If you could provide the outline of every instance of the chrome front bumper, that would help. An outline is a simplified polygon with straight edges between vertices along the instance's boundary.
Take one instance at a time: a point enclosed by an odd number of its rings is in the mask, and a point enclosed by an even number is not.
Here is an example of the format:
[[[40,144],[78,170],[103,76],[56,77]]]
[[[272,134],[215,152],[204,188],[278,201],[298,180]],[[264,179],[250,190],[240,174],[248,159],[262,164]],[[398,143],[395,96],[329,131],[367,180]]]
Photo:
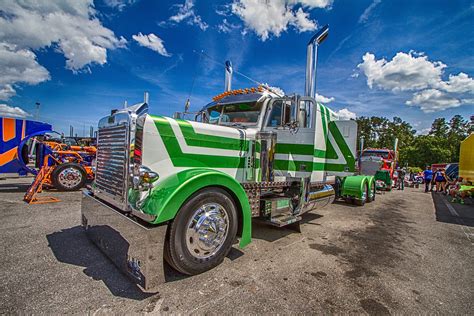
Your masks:
[[[158,226],[141,224],[124,215],[118,211],[94,198],[89,192],[85,191],[83,193],[81,209],[82,215],[82,224],[88,236],[101,251],[105,253],[118,268],[129,277],[145,291],[151,291],[155,290],[157,286],[165,282],[164,263],[163,253],[167,227],[166,225]]]

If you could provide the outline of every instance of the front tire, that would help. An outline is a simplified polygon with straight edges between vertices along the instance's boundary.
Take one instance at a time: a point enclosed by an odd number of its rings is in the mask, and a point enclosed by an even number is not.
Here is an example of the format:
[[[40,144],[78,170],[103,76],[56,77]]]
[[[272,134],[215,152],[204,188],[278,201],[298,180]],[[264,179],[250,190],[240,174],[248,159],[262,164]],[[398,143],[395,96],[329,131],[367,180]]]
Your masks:
[[[74,163],[65,163],[55,167],[51,175],[52,180],[54,187],[60,191],[75,191],[81,189],[85,185],[87,178],[86,172],[82,166],[78,164]]]
[[[237,209],[233,200],[227,192],[219,188],[206,188],[196,193],[181,207],[174,220],[170,225],[168,236],[165,247],[165,258],[171,266],[182,273],[190,275],[196,275],[211,269],[215,267],[221,263],[230,250],[235,239],[238,227]]]

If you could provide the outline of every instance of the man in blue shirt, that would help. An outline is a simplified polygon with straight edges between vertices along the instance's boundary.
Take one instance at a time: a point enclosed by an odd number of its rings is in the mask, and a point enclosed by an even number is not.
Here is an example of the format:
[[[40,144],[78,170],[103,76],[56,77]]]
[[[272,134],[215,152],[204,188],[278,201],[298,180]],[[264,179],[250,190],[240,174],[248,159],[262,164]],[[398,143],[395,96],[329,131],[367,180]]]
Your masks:
[[[427,166],[423,173],[423,176],[425,184],[425,192],[428,192],[428,188],[431,183],[431,186],[430,191],[434,190],[433,189],[433,182],[432,184],[433,176],[433,171],[431,170],[431,166]]]

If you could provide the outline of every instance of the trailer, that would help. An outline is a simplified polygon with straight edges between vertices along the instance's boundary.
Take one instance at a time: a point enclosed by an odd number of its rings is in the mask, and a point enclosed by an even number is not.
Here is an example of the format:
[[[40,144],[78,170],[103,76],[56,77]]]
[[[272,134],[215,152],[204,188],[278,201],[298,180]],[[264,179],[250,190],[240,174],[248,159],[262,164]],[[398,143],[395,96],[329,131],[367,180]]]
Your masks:
[[[331,204],[335,198],[348,198],[365,202],[371,199],[372,177],[354,176],[355,168],[357,124],[354,120],[343,121],[329,108],[315,100],[315,76],[317,47],[328,35],[327,25],[311,39],[307,47],[306,86],[305,95],[283,95],[268,86],[259,86],[245,89],[231,90],[232,68],[227,64],[225,90],[193,116],[195,120],[185,120],[185,113],[177,113],[174,118],[148,114],[148,93],[142,102],[125,109],[117,110],[100,120],[98,128],[96,176],[90,190],[85,190],[82,199],[82,223],[88,236],[116,265],[145,291],[152,291],[165,280],[164,264],[184,274],[193,275],[212,269],[222,262],[237,237],[241,248],[251,243],[252,219],[279,227],[291,227],[298,231],[300,222],[305,213]]]
[[[37,172],[30,163],[32,154],[31,147],[34,137],[38,135],[43,135],[48,132],[52,132],[52,126],[49,124],[37,121],[28,120],[17,118],[1,117],[0,135],[2,135],[0,145],[0,175],[3,177],[26,176],[28,173],[36,175]]]

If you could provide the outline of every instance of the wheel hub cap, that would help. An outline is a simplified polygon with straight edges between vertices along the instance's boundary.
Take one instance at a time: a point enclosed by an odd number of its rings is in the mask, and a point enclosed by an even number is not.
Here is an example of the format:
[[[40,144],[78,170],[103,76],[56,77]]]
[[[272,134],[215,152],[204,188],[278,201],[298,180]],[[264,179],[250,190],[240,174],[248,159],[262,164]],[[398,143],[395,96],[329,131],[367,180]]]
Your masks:
[[[82,175],[79,170],[78,170],[74,168],[67,168],[60,172],[60,173],[58,177],[59,182],[65,187],[70,188],[74,187],[80,183],[82,179]]]
[[[227,212],[222,205],[215,203],[209,203],[201,206],[193,215],[188,224],[186,234],[186,243],[189,251],[195,258],[207,258],[215,254],[220,249],[227,237],[229,225]]]

